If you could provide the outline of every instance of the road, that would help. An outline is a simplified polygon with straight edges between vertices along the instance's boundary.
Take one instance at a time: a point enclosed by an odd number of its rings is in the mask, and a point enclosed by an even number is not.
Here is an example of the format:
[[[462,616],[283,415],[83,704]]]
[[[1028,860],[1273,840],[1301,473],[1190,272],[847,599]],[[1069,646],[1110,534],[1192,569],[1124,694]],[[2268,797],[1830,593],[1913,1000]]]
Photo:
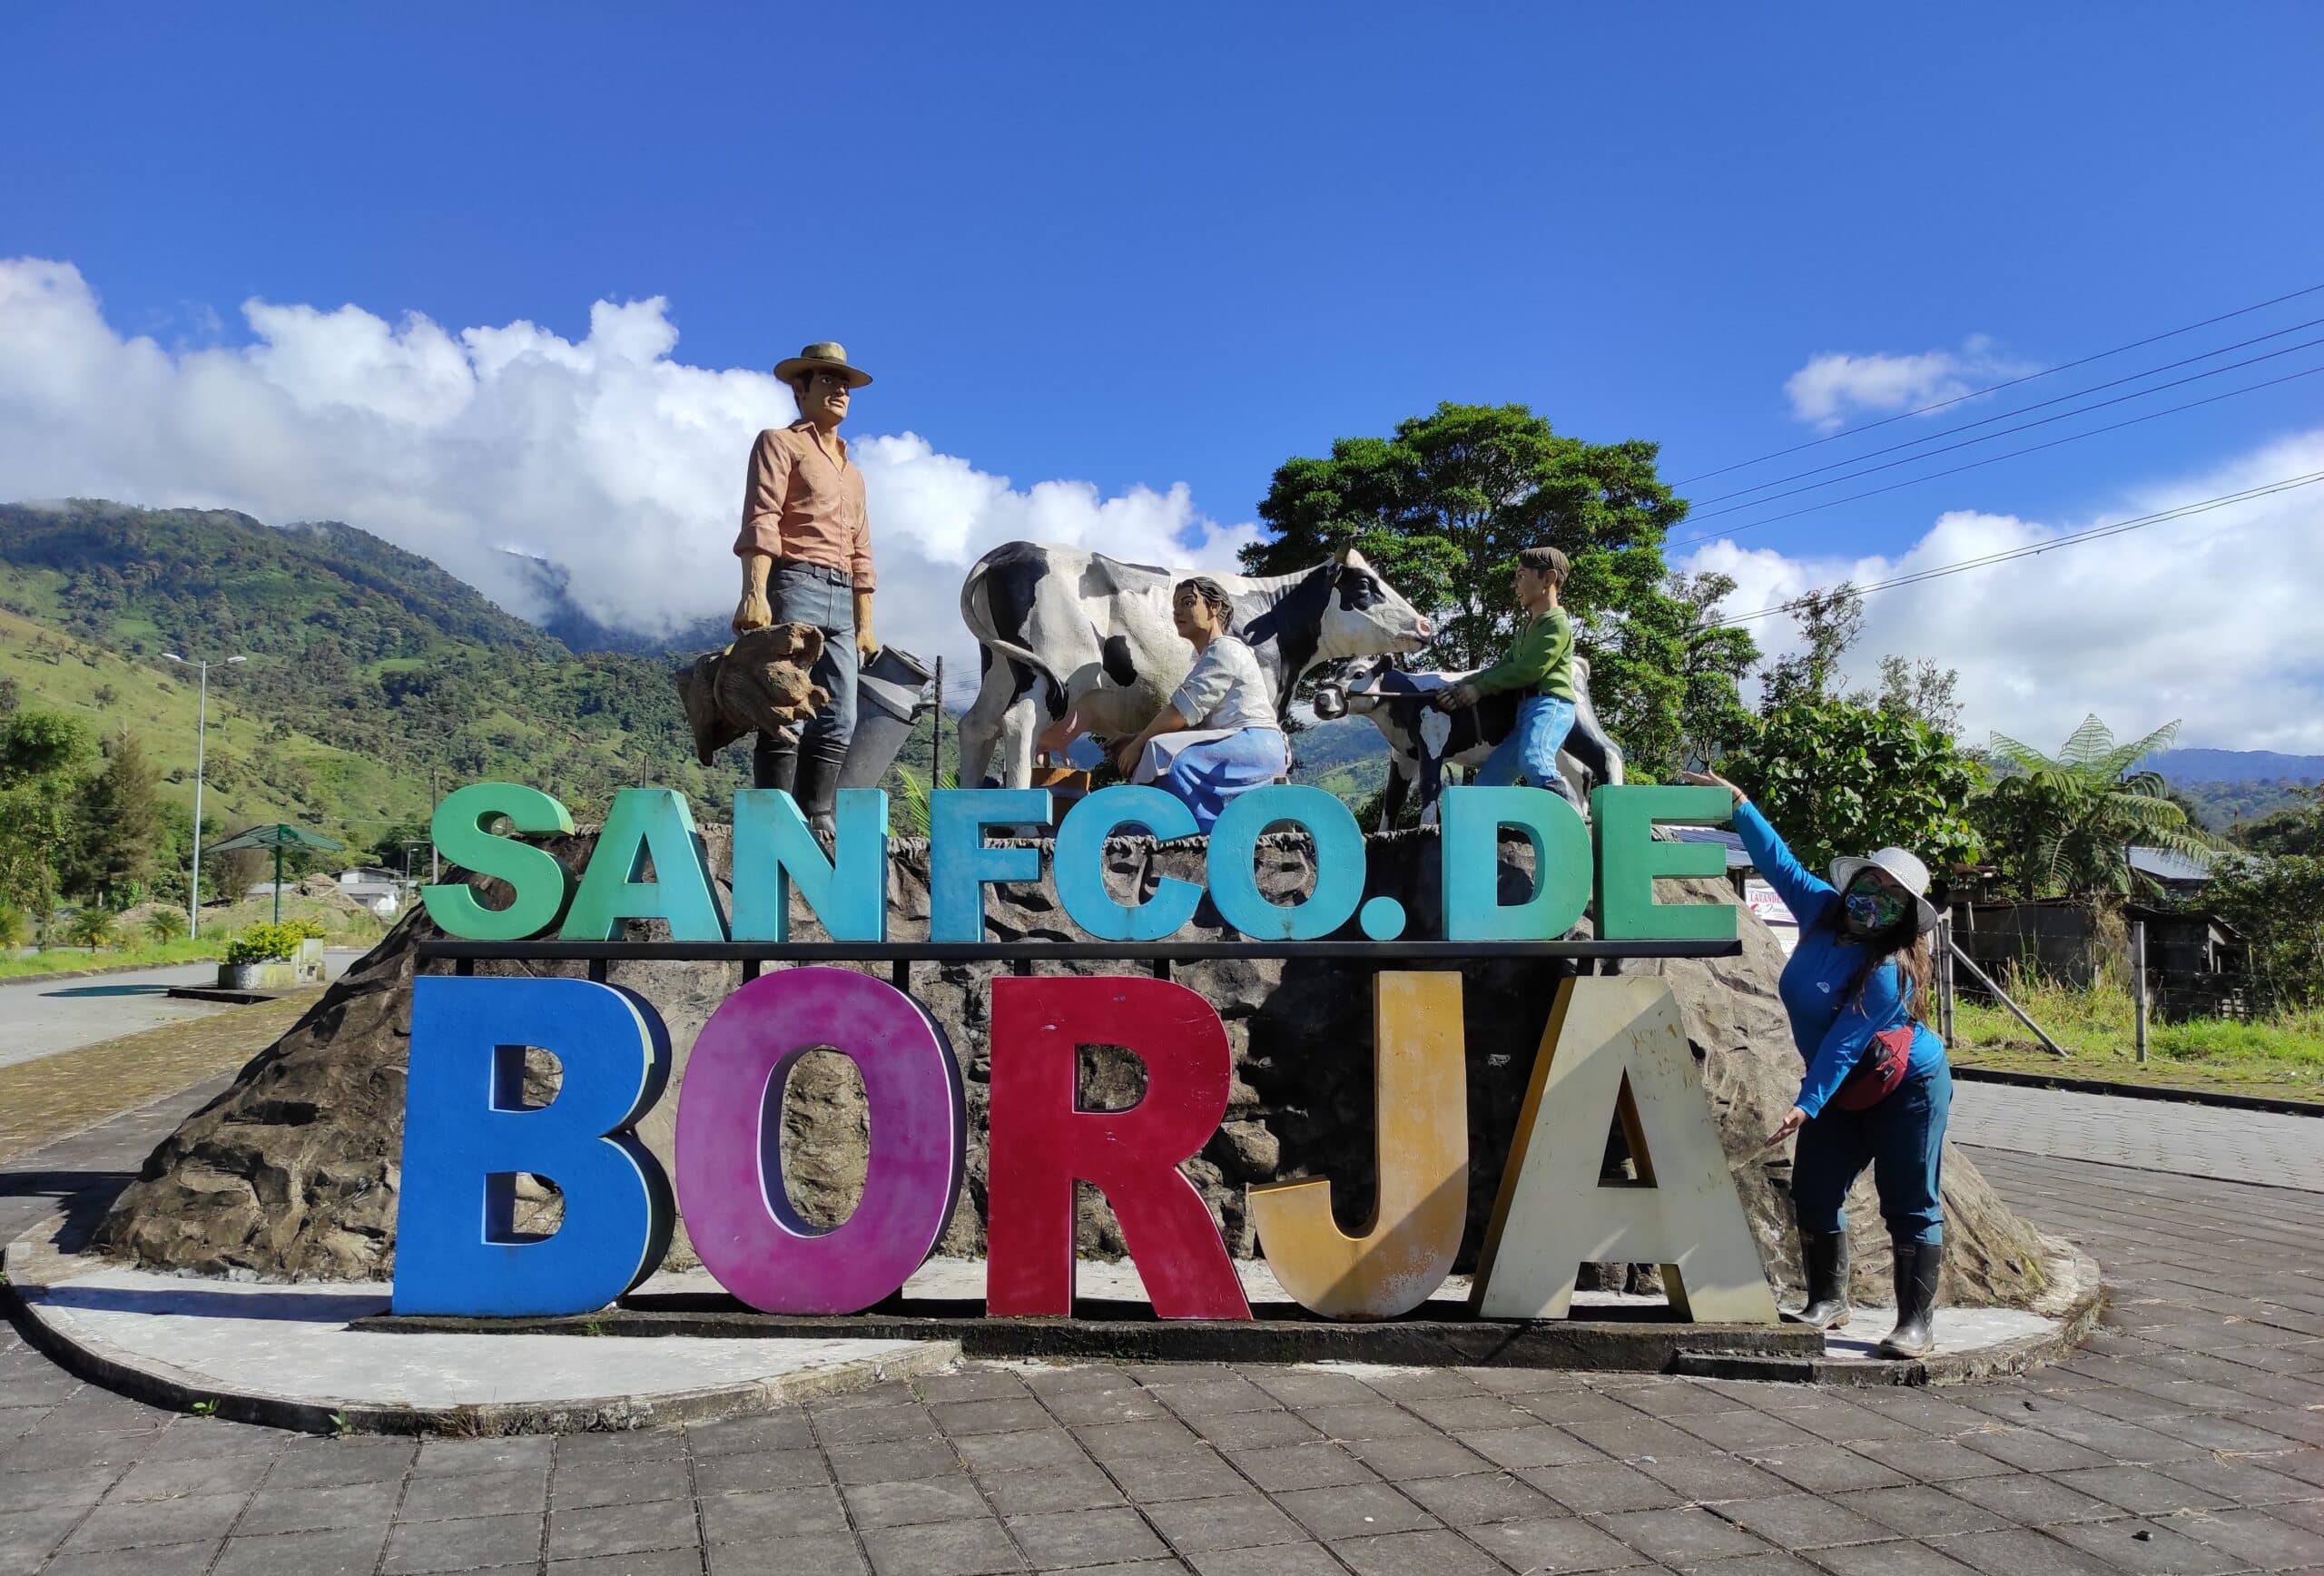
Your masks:
[[[220,1004],[172,999],[165,994],[168,987],[215,982],[215,963],[194,964],[54,980],[0,983],[0,1066],[5,1066],[219,1010]],[[327,974],[336,980],[361,953],[335,950],[326,953]]]

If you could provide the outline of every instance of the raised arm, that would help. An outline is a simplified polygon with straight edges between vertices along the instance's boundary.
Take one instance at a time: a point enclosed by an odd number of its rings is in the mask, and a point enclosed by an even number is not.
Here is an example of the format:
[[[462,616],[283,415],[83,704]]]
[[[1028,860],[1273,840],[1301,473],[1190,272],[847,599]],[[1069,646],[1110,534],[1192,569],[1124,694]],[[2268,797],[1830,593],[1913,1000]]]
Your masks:
[[[1812,927],[1824,918],[1837,895],[1830,884],[1802,865],[1748,797],[1739,799],[1731,822],[1761,876],[1771,885],[1803,930]]]

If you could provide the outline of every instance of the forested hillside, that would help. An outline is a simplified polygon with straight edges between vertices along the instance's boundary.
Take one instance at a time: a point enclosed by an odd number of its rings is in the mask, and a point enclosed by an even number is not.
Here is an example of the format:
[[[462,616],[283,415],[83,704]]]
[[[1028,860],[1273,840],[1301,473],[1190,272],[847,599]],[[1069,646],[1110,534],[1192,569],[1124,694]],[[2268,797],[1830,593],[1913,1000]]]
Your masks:
[[[59,507],[0,507],[0,610],[15,616],[1,671],[17,682],[20,706],[64,706],[88,713],[100,731],[152,730],[147,750],[166,777],[192,771],[192,672],[165,662],[163,652],[246,664],[212,669],[212,699],[230,723],[245,718],[261,738],[249,745],[230,735],[212,773],[248,773],[253,805],[267,796],[307,822],[366,843],[374,822],[425,809],[432,767],[447,785],[485,778],[515,779],[555,792],[584,817],[599,812],[615,787],[647,776],[714,807],[748,772],[740,749],[706,773],[695,763],[665,657],[599,651],[580,656],[428,561],[352,527],[330,523],[275,528],[233,512],[141,509],[79,500]],[[87,681],[111,659],[137,671],[103,706]],[[172,703],[105,715],[128,693]]]

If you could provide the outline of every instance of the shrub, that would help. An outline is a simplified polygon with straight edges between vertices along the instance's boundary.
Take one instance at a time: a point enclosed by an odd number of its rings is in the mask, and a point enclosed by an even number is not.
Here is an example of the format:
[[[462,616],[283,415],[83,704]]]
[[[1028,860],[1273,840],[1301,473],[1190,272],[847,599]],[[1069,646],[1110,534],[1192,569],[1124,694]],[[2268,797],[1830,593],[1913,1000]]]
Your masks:
[[[294,924],[269,924],[252,925],[230,941],[224,959],[230,965],[288,960],[295,956],[305,934]]]
[[[32,927],[29,918],[21,909],[5,903],[0,903],[0,949],[13,950],[25,945],[30,937]]]
[[[149,938],[156,943],[166,944],[184,935],[188,928],[186,916],[175,909],[159,908],[151,911],[143,921],[143,928]]]
[[[324,939],[329,933],[329,926],[321,920],[313,916],[301,916],[283,921],[284,928],[295,929],[306,939]]]
[[[66,931],[67,939],[74,944],[87,946],[93,951],[115,941],[116,922],[113,915],[95,907],[81,909],[71,920]]]

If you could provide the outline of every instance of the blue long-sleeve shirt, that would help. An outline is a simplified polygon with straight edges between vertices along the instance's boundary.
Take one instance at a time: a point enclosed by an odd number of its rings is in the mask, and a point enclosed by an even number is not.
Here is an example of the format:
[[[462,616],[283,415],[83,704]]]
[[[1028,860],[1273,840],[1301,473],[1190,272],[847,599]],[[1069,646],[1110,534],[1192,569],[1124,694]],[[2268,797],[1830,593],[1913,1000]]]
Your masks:
[[[1840,896],[1831,885],[1801,864],[1754,804],[1747,801],[1736,810],[1732,822],[1758,871],[1797,920],[1798,940],[1779,980],[1779,994],[1807,1069],[1796,1103],[1813,1118],[1857,1064],[1874,1035],[1908,1021],[1897,965],[1886,960],[1866,975],[1859,1000],[1854,986],[1866,963],[1866,949],[1846,937],[1839,923]],[[1945,1059],[1943,1042],[1929,1028],[1916,1025],[1909,1071],[1925,1071]]]

